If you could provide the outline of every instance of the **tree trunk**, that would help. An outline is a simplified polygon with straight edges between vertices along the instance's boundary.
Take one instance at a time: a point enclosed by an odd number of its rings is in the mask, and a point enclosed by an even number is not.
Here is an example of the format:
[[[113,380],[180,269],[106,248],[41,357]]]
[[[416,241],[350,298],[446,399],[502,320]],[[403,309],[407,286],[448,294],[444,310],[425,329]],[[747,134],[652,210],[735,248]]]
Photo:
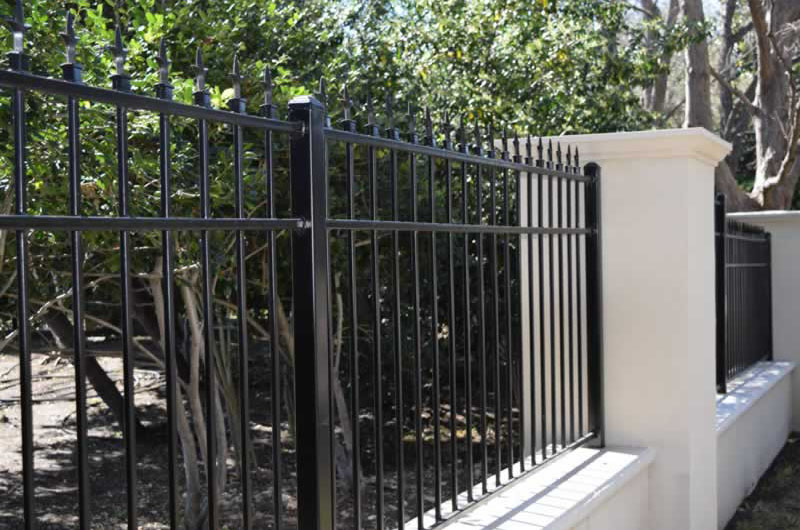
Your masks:
[[[705,22],[702,0],[681,0],[681,6],[683,14],[693,33],[692,43],[687,47],[686,54],[687,71],[686,82],[686,101],[684,127],[703,127],[710,131],[714,131],[711,107],[710,86],[710,67],[707,40],[698,34]],[[727,163],[723,160],[717,167],[715,173],[715,184],[718,191],[725,194],[730,209],[734,211],[749,210],[755,209],[757,206],[738,185]]]
[[[669,74],[669,67],[672,57],[671,49],[664,48],[659,59],[664,70],[657,75],[651,86],[645,88],[644,104],[647,109],[661,114],[665,113],[666,98]],[[662,14],[655,0],[641,0],[642,9],[646,12],[645,17],[648,21],[661,21]],[[679,11],[678,0],[670,0],[665,27],[668,31],[674,27]],[[651,52],[655,53],[657,32],[650,30],[646,33],[647,45]]]
[[[686,101],[684,127],[702,127],[713,131],[710,92],[710,75],[707,39],[698,37],[702,26],[705,22],[702,0],[681,0],[681,8],[686,21],[690,26],[690,35],[692,42],[686,49],[687,74],[686,79]]]
[[[787,137],[794,106],[791,100],[790,73],[785,66],[791,64],[790,50],[796,46],[796,32],[787,28],[788,23],[800,19],[800,3],[795,0],[777,1],[770,7],[762,0],[748,0],[756,36],[758,68],[758,82],[754,104],[760,110],[753,115],[753,125],[755,133],[757,163],[753,196],[765,209],[787,209],[791,207],[800,171],[800,164],[791,160],[797,148],[796,141],[789,141]],[[786,168],[786,173],[782,175],[780,170],[788,158],[789,163]]]

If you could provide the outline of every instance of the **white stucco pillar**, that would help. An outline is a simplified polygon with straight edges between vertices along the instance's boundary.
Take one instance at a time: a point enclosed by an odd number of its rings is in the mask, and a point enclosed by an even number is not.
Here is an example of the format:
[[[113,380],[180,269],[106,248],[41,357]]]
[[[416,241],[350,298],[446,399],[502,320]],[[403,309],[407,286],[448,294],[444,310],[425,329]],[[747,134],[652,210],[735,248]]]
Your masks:
[[[800,363],[800,327],[796,318],[800,312],[800,284],[798,272],[800,268],[800,212],[792,211],[766,211],[751,213],[739,213],[729,215],[737,220],[761,226],[771,233],[772,271],[773,337],[773,356],[775,360],[786,360]],[[792,418],[792,431],[800,430],[800,370],[794,370],[792,377],[793,409]]]
[[[605,431],[607,446],[641,446],[654,448],[658,453],[650,472],[649,504],[652,530],[707,530],[717,528],[716,442],[715,419],[715,371],[714,170],[731,146],[702,128],[658,131],[571,136],[560,139],[580,149],[581,163],[596,162],[601,166],[601,217],[603,270]]]

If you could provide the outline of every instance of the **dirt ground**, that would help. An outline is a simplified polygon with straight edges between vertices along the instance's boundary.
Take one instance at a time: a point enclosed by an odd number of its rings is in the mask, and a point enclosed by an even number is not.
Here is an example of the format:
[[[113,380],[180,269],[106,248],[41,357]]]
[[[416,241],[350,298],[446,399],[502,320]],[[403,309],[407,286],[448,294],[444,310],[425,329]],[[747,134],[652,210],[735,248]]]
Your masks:
[[[742,503],[734,517],[725,530],[789,530],[800,529],[800,433],[793,433],[784,448],[759,482],[752,494]]]
[[[33,361],[35,492],[36,514],[40,529],[71,529],[78,527],[77,448],[74,396],[74,369],[70,360],[56,355],[34,354]],[[149,441],[137,440],[137,476],[139,529],[167,529],[168,507],[166,434],[163,427],[166,417],[162,377],[159,373],[136,369],[135,378],[137,414],[144,425],[158,432]],[[105,530],[127,528],[124,441],[111,413],[89,385],[88,402],[92,528]],[[22,482],[18,361],[16,355],[0,353],[0,530],[22,528]],[[272,430],[266,396],[254,390],[251,394],[251,434],[256,463],[252,475],[253,484],[254,528],[269,530],[274,528],[273,511]],[[362,418],[363,454],[363,524],[365,528],[375,525],[376,489],[372,417],[365,413]],[[284,511],[282,529],[296,528],[296,461],[294,448],[288,437],[288,422],[281,424],[283,480],[280,489]],[[234,460],[229,456],[227,488],[220,495],[222,529],[241,528],[241,494]],[[395,528],[397,519],[398,476],[394,448],[386,445],[383,485],[387,528]],[[404,439],[405,471],[405,520],[414,516],[415,453],[413,436]],[[424,480],[426,510],[434,505],[432,486],[434,472],[430,412],[426,416]],[[348,485],[337,477],[337,519],[339,528],[353,527],[353,501]],[[104,358],[99,361],[121,390],[122,364],[120,359]],[[463,424],[464,418],[459,415],[459,460],[466,458]],[[269,388],[254,371],[251,389]],[[449,442],[442,443],[443,469],[448,467]],[[183,487],[182,462],[179,454],[179,513]],[[489,470],[494,469],[493,436],[489,441]],[[388,441],[394,434],[395,424],[388,421],[384,435]],[[443,493],[449,492],[448,473],[443,473]],[[445,410],[442,417],[446,425],[449,412]],[[476,459],[475,477],[479,476],[480,470]],[[473,437],[476,449],[480,440]]]
[[[41,528],[74,528],[77,524],[77,452],[74,395],[74,369],[69,361],[55,356],[33,355],[34,434],[34,458],[37,513]],[[94,512],[98,524],[103,528],[118,528],[114,521],[125,515],[123,441],[109,411],[90,388],[88,395],[90,474]],[[22,497],[19,386],[18,361],[14,355],[0,355],[0,456],[0,488],[6,492],[0,499],[0,528],[21,528],[20,506]],[[160,520],[165,507],[163,492],[158,486],[167,463],[162,451],[144,445],[139,448],[140,498],[141,517],[143,522]],[[154,390],[160,383],[155,373],[136,371],[137,405],[147,424],[156,419],[164,405]],[[105,359],[101,362],[115,380],[121,377],[121,362],[114,359]],[[144,528],[167,528],[154,522]]]
[[[74,369],[72,363],[56,356],[33,355],[35,502],[40,529],[75,529],[78,523],[77,454],[74,396]],[[90,387],[87,397],[89,408],[89,450],[92,510],[92,528],[109,529],[125,528],[126,512],[126,489],[123,439],[111,413]],[[137,443],[137,455],[139,527],[145,529],[166,529],[168,498],[166,469],[168,465],[165,441],[158,428],[165,420],[165,403],[158,391],[164,386],[160,374],[136,369],[135,378],[137,411],[144,425],[157,429],[152,440]],[[18,361],[16,356],[4,354],[0,356],[0,493],[0,530],[22,528],[22,483]],[[258,413],[254,410],[254,448],[259,457],[254,475],[254,503],[268,511],[272,504],[271,471],[268,467],[270,447],[266,445],[271,435],[270,428],[258,424]],[[237,528],[240,502],[236,473],[231,473],[229,486],[221,497],[224,528]],[[122,365],[119,359],[102,359],[101,363],[115,381],[121,381]],[[296,516],[291,484],[283,487],[286,518],[291,521]],[[257,528],[273,527],[271,515],[256,509]]]

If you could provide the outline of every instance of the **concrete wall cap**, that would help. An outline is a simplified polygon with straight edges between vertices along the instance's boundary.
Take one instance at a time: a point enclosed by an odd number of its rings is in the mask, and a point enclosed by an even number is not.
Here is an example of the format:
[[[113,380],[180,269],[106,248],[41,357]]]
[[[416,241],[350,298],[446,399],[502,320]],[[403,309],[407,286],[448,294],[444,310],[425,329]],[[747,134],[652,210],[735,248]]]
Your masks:
[[[771,211],[743,212],[731,213],[727,216],[738,221],[747,222],[765,223],[770,222],[800,222],[800,211],[769,210]]]
[[[606,160],[618,159],[689,158],[715,166],[731,151],[733,145],[703,128],[689,128],[687,129],[673,129],[560,136],[552,140],[575,147],[579,147],[581,159],[584,163],[594,161],[600,163]]]

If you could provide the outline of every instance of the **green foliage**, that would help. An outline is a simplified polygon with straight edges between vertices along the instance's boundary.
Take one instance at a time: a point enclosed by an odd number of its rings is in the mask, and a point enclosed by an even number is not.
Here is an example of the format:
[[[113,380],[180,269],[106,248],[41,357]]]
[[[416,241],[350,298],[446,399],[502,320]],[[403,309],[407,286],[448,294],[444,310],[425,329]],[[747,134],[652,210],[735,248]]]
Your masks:
[[[653,125],[653,117],[641,108],[637,91],[665,67],[653,49],[644,46],[644,32],[655,28],[633,25],[623,4],[601,0],[388,0],[289,1],[263,0],[174,1],[134,0],[123,3],[117,14],[113,0],[74,0],[67,5],[75,12],[79,59],[87,85],[110,86],[115,17],[120,19],[135,93],[153,94],[158,80],[155,57],[162,36],[168,44],[176,100],[192,102],[194,50],[201,45],[205,53],[212,104],[224,109],[231,94],[229,73],[234,52],[240,54],[249,113],[259,113],[262,72],[267,65],[273,69],[279,113],[285,116],[286,101],[294,95],[313,92],[320,75],[331,80],[329,104],[334,123],[339,119],[338,92],[345,81],[351,88],[360,124],[365,121],[363,100],[369,91],[379,103],[390,92],[400,107],[430,105],[438,121],[444,111],[473,120],[513,125],[519,131],[545,135],[637,129]],[[61,98],[28,94],[28,156],[29,212],[36,214],[67,214],[66,109]],[[116,146],[114,139],[114,107],[81,102],[81,154],[83,215],[113,215],[117,213]],[[129,115],[131,206],[133,215],[157,215],[160,201],[157,115],[132,111]],[[27,3],[26,49],[34,72],[59,77],[64,45],[55,28],[62,27],[66,12],[61,1],[43,0]],[[198,216],[197,124],[190,120],[172,119],[173,215]],[[210,127],[212,164],[211,202],[216,216],[232,214],[230,128],[218,124]],[[248,213],[264,207],[261,136],[249,133],[245,150],[245,188]],[[88,269],[117,273],[116,234],[99,232],[84,234]],[[12,195],[11,164],[13,147],[9,97],[0,97],[0,197]],[[67,271],[69,248],[64,236],[37,232],[31,248],[32,256],[62,256],[47,266]],[[150,271],[159,252],[159,233],[134,234],[134,270]],[[178,266],[190,265],[197,256],[197,237],[178,236]],[[285,214],[288,198],[284,147],[276,162],[279,208]],[[34,282],[42,300],[55,295],[59,282]],[[683,46],[684,30],[660,35],[664,46]],[[220,288],[230,290],[231,274],[221,276]],[[332,198],[331,211],[341,207],[342,197]],[[2,48],[11,49],[10,36],[6,31]],[[221,267],[230,256],[223,251],[218,260]],[[13,257],[13,245],[8,245],[6,256]]]

